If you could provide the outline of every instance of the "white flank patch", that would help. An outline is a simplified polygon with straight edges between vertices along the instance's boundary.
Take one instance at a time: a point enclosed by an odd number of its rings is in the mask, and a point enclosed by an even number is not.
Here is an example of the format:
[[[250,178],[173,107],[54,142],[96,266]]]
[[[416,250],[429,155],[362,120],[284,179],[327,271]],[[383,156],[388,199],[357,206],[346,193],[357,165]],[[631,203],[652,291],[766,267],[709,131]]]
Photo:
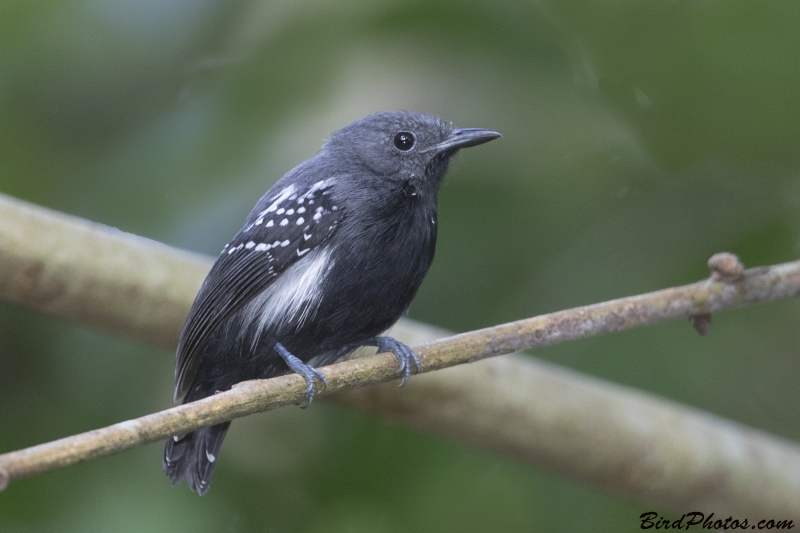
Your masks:
[[[321,300],[320,286],[333,263],[330,260],[330,249],[315,249],[300,259],[285,271],[265,290],[255,298],[244,308],[242,315],[244,324],[256,323],[256,334],[253,340],[253,347],[265,329],[279,328],[289,324],[294,324],[298,327],[315,314]]]

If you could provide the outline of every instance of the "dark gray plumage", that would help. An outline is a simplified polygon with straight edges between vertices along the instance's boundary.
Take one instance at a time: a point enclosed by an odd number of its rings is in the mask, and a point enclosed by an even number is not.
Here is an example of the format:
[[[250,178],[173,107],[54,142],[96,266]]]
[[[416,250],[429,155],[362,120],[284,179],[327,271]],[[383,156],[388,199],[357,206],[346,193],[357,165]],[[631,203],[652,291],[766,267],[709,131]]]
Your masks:
[[[177,352],[175,399],[188,403],[227,389],[241,381],[297,372],[306,377],[308,403],[313,399],[315,379],[325,380],[311,365],[328,365],[359,346],[376,346],[382,351],[391,351],[398,357],[403,384],[419,362],[411,349],[392,338],[377,336],[397,321],[410,304],[433,259],[437,232],[438,190],[450,159],[459,149],[487,142],[500,136],[497,132],[481,129],[454,129],[436,117],[409,112],[388,112],[371,115],[336,132],[317,155],[287,173],[260,199],[240,230],[221,253],[197,295],[180,338]],[[162,466],[174,485],[185,478],[190,487],[202,495],[207,491],[229,422],[167,440]]]

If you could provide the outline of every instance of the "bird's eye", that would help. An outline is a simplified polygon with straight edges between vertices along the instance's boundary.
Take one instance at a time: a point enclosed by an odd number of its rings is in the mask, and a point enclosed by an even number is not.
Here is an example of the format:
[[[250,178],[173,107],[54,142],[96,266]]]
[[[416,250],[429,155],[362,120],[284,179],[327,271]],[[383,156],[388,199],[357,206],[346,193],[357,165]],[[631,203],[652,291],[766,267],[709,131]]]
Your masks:
[[[394,138],[394,144],[396,148],[402,151],[407,151],[414,147],[415,141],[415,136],[410,132],[403,131],[396,134]]]

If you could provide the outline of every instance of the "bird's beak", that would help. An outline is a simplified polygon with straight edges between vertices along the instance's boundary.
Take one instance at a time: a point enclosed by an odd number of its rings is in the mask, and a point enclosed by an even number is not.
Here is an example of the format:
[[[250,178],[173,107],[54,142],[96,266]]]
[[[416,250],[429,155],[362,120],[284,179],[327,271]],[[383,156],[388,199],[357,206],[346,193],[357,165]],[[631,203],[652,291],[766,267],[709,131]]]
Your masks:
[[[465,128],[461,129],[453,129],[449,137],[442,142],[433,146],[426,151],[432,150],[438,153],[453,151],[463,148],[479,145],[501,137],[501,134],[495,131],[481,128]]]

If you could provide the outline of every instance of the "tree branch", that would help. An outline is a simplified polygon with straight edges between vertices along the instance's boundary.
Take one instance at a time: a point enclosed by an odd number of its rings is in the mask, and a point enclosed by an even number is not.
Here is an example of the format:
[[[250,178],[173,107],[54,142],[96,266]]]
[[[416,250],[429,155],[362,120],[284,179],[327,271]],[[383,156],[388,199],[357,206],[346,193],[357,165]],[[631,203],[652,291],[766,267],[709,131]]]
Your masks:
[[[82,219],[46,209],[0,194],[0,299],[64,318],[74,323],[141,340],[169,350],[174,350],[189,308],[211,264],[208,258],[169,247],[163,244]]]
[[[731,422],[638,392],[521,357],[510,357],[414,378],[405,391],[384,387],[353,390],[338,396],[336,401],[411,425],[465,440],[649,502],[681,510],[701,508],[744,516],[796,517],[800,506],[800,447]],[[153,247],[157,277],[162,280],[181,271],[182,261],[197,265],[198,261],[157,244],[69,218],[64,220],[43,210],[0,198],[0,280],[13,280],[0,285],[0,296],[85,323],[172,345],[160,334],[176,324],[153,328],[145,318],[130,330],[120,318],[131,312],[121,307],[112,321],[98,320],[101,310],[71,314],[74,299],[89,298],[87,306],[115,300],[114,295],[86,295],[69,287],[73,271],[79,280],[95,274],[105,281],[101,292],[136,287],[136,273],[106,272],[103,254],[149,255]],[[800,294],[800,262],[750,269],[737,282],[707,281],[536,317],[416,346],[425,372],[506,353],[669,320],[778,300]],[[0,487],[27,476],[167,438],[206,425],[303,400],[304,380],[291,375],[268,380],[247,382],[211,398],[31,448],[0,455]],[[322,395],[395,379],[396,361],[390,353],[347,361],[323,369],[330,385]],[[69,240],[51,239],[49,251],[39,255],[31,240],[9,238],[18,221],[36,226],[39,240],[48,229],[89,233]],[[184,317],[196,287],[184,279],[183,286],[192,296],[174,294],[172,303],[156,300],[181,309]],[[57,253],[84,243],[94,247],[94,252]],[[48,299],[46,289],[54,278],[65,286]],[[148,288],[136,296],[144,309],[148,308]],[[35,275],[24,275],[33,263]],[[144,288],[158,286],[144,280]]]

